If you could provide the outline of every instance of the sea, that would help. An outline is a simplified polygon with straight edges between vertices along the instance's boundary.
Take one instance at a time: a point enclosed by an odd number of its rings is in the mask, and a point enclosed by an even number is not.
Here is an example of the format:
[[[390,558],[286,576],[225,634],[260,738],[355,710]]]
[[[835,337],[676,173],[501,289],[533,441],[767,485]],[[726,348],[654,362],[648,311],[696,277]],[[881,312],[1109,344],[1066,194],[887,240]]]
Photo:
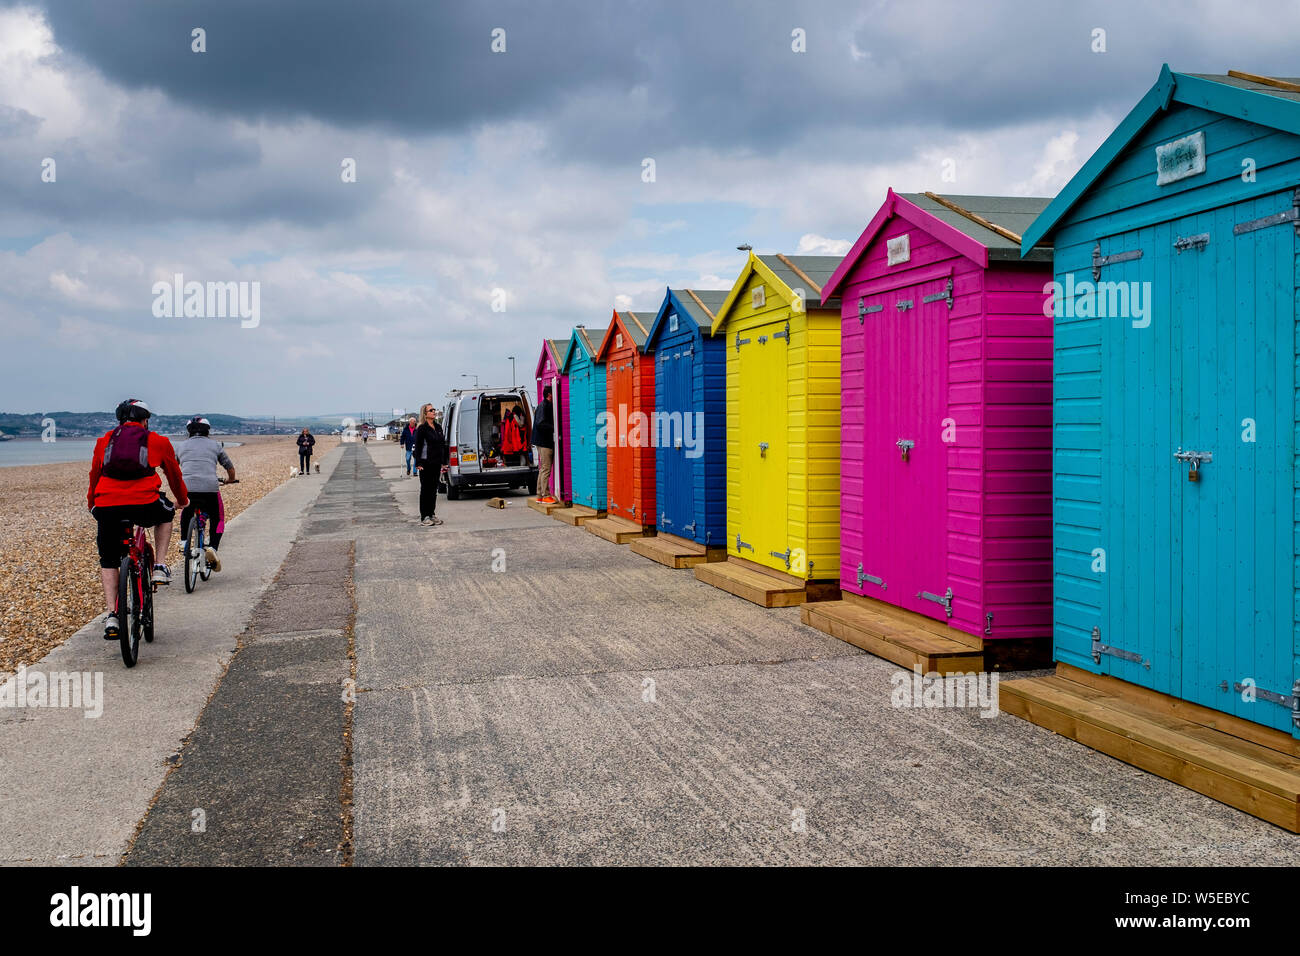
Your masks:
[[[89,463],[96,439],[86,438],[59,438],[52,442],[46,442],[37,437],[32,437],[0,442],[0,467],[81,461]],[[240,446],[242,442],[219,438],[227,448]],[[173,438],[173,443],[184,439]]]

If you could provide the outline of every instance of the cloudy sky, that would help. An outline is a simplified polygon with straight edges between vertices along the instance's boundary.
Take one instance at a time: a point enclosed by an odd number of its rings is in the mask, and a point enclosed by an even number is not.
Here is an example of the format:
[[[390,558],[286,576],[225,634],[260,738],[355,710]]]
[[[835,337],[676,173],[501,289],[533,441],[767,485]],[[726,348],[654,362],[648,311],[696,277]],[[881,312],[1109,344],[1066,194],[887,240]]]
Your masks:
[[[520,382],[531,380],[542,337],[563,337],[575,323],[604,326],[613,307],[655,311],[666,287],[728,288],[743,262],[740,242],[763,252],[843,253],[879,206],[885,190],[1053,196],[1154,81],[1163,61],[1178,71],[1299,75],[1300,5],[1245,0],[892,2],[692,0],[688,2],[436,0],[58,0],[0,3],[0,411],[107,410],[129,392],[168,412],[301,415],[409,408],[477,375],[484,383],[509,384],[514,354]],[[229,317],[156,318],[153,284],[179,273],[188,281],[259,283],[261,321],[252,329]],[[193,52],[193,29],[204,29],[206,52]],[[355,161],[356,182],[343,182],[344,161]],[[1094,52],[1094,30],[1104,29],[1105,52]],[[493,52],[495,30],[504,30],[504,52]]]

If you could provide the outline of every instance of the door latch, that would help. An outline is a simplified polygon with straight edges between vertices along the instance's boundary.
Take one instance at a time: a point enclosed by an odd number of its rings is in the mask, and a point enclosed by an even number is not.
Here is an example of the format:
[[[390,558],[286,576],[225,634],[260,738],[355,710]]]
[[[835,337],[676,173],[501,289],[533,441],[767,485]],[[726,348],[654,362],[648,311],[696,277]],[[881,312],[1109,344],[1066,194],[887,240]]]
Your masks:
[[[760,453],[760,457],[765,458],[767,449],[769,448],[769,442],[759,442]]]
[[[1197,451],[1189,450],[1185,452],[1179,447],[1174,457],[1179,461],[1189,463],[1188,481],[1193,482],[1198,482],[1200,478],[1199,465],[1203,462],[1207,463],[1213,460],[1212,452],[1206,451]]]
[[[901,460],[905,462],[909,461],[909,456],[910,450],[914,448],[916,444],[914,440],[904,439],[899,439],[896,443],[901,453]]]

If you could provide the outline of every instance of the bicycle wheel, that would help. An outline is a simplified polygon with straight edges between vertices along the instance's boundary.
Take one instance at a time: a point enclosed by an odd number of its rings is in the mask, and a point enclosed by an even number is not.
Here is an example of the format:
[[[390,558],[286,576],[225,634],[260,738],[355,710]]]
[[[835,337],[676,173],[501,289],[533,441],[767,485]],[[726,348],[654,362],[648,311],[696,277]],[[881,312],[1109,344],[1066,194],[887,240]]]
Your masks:
[[[208,563],[206,556],[206,535],[200,530],[198,545],[200,560],[200,575],[203,581],[207,581],[211,577],[212,571]]]
[[[152,570],[147,569],[144,577],[143,600],[141,610],[141,629],[146,643],[152,643],[154,639],[154,612]]]
[[[201,535],[199,531],[197,518],[191,520],[189,532],[186,542],[186,546],[184,562],[184,580],[186,593],[192,593],[195,588],[200,567],[201,543]]]
[[[141,594],[140,583],[136,568],[130,557],[126,556],[122,561],[119,576],[118,599],[119,637],[122,656],[126,667],[131,668],[137,663],[140,634]]]

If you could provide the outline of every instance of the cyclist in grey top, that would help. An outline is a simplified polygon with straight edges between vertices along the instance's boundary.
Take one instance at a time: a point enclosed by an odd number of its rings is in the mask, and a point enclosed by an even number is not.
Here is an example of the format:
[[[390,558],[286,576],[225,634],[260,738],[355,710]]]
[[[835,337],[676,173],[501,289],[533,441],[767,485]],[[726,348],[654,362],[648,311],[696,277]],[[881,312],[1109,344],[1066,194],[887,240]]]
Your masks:
[[[209,545],[204,549],[207,562],[213,571],[221,571],[221,564],[216,552],[224,530],[224,506],[219,492],[220,484],[217,473],[218,465],[227,471],[227,484],[237,481],[234,465],[221,443],[209,437],[210,423],[199,415],[187,422],[187,431],[190,437],[177,445],[176,451],[186,485],[190,492],[190,503],[182,512],[181,550],[183,554],[188,544],[190,523],[197,507],[207,516]]]

